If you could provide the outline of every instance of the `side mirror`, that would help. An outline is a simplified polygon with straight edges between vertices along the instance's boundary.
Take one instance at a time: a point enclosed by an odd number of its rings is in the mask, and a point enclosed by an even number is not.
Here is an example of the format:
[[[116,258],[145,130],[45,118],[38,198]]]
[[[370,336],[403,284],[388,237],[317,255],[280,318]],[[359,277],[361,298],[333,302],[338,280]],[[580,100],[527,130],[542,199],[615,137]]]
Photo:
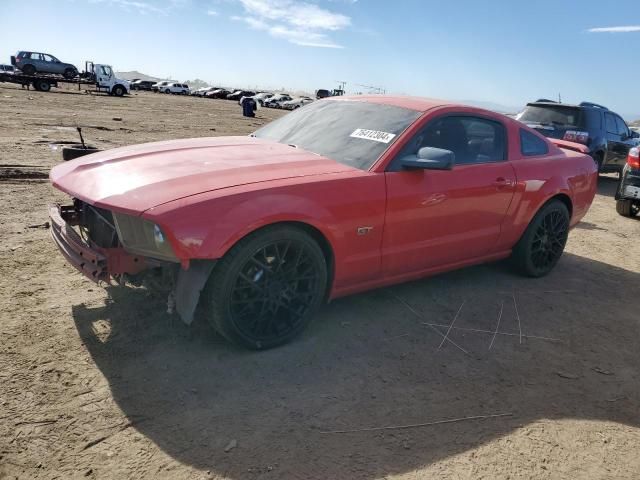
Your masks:
[[[640,138],[640,133],[634,130],[630,130],[630,137],[633,138]]]
[[[401,160],[402,167],[406,169],[419,169],[442,170],[451,170],[455,163],[455,155],[452,151],[448,150],[431,147],[423,147],[418,151],[417,155],[408,155]]]

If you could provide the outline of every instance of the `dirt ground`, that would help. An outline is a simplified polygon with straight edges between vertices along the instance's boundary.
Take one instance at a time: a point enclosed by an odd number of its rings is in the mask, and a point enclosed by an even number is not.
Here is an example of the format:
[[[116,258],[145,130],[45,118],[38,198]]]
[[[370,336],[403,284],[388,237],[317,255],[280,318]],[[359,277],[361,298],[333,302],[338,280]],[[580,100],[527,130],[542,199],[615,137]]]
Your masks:
[[[50,143],[76,140],[75,125],[81,125],[87,142],[105,148],[161,139],[248,133],[282,112],[261,109],[256,119],[244,119],[236,102],[142,93],[121,99],[73,92],[39,93],[0,83],[0,414],[0,478],[306,479],[640,478],[640,350],[638,346],[640,315],[640,222],[616,215],[614,201],[615,177],[601,176],[598,195],[587,217],[571,234],[566,253],[550,277],[535,280],[519,277],[504,263],[481,266],[343,299],[329,304],[302,337],[282,348],[258,353],[235,349],[212,332],[202,318],[190,329],[165,314],[165,300],[140,290],[97,287],[66,264],[48,237],[46,203],[66,198],[49,187],[47,171],[61,159]],[[444,423],[440,421],[490,415],[500,416]],[[459,310],[455,324],[442,346],[442,337]],[[404,429],[374,428],[437,423]],[[374,429],[348,433],[334,431]]]

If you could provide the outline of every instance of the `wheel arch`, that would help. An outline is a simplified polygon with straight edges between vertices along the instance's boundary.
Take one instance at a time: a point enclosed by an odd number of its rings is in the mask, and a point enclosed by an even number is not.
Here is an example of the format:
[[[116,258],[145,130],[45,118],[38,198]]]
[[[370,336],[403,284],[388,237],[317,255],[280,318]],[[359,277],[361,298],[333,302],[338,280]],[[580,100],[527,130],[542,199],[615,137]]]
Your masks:
[[[190,324],[193,320],[197,306],[200,302],[201,294],[210,276],[215,269],[219,259],[199,259],[190,261],[188,270],[179,269],[173,293],[177,313],[186,324]],[[257,234],[266,229],[278,226],[289,226],[303,231],[317,242],[323,253],[327,267],[327,283],[322,300],[327,301],[333,285],[335,266],[335,256],[333,246],[323,232],[315,226],[303,221],[292,220],[290,221],[279,221],[262,225],[246,233],[237,239],[226,249],[223,256],[241,241],[251,235]]]
[[[571,219],[573,215],[573,203],[570,197],[566,193],[560,192],[552,196],[539,207],[536,213],[542,209],[546,205],[552,201],[557,200],[561,201],[567,208]]]
[[[319,246],[323,253],[327,267],[327,283],[325,295],[325,300],[327,299],[333,284],[335,272],[335,252],[334,247],[328,237],[316,226],[308,222],[301,220],[281,220],[263,224],[245,233],[240,237],[235,239],[235,241],[226,249],[225,254],[246,237],[256,234],[266,229],[281,226],[289,226],[301,230],[311,237]]]

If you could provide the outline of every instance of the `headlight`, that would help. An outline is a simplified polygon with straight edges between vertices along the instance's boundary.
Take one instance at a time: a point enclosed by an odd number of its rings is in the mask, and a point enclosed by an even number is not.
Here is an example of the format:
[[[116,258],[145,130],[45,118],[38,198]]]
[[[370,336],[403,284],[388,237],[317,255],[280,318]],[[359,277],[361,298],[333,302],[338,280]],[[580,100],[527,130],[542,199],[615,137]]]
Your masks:
[[[119,239],[126,250],[132,253],[172,261],[178,261],[168,240],[160,227],[151,221],[138,217],[117,213],[113,214],[115,224]]]

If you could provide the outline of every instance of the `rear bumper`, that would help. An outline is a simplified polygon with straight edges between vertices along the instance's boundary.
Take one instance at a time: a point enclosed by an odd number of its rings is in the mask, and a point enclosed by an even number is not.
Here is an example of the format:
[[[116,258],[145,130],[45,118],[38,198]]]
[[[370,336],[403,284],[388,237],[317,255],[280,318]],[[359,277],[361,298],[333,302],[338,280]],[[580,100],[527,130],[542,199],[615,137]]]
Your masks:
[[[68,262],[88,278],[97,283],[102,280],[109,283],[109,274],[107,268],[107,260],[105,256],[85,243],[75,230],[67,223],[63,217],[64,213],[62,209],[59,205],[49,205],[49,215],[51,223],[51,235],[54,242]]]
[[[626,165],[622,173],[621,180],[615,195],[616,200],[623,199],[640,200],[638,196],[638,189],[640,189],[640,169],[632,169],[627,166]]]

